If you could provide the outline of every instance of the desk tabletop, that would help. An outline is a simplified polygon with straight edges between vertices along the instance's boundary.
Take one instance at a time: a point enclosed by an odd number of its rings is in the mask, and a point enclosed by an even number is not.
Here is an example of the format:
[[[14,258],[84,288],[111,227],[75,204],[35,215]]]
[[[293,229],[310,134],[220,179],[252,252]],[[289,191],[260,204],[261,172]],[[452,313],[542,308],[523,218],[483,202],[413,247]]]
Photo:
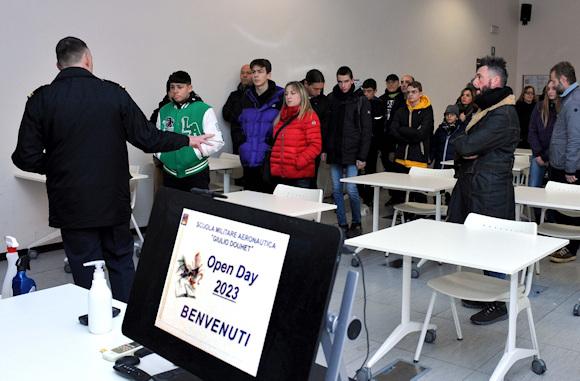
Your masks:
[[[112,368],[113,363],[103,359],[99,349],[112,348],[132,341],[120,332],[126,306],[123,302],[113,300],[113,305],[121,309],[121,314],[113,320],[113,331],[102,335],[94,335],[89,332],[87,327],[78,323],[78,316],[88,312],[88,290],[70,284],[65,285],[11,298],[0,300],[0,326],[2,342],[0,346],[0,356],[3,360],[0,371],[4,380],[39,380],[43,379],[54,380],[123,380]],[[147,371],[162,371],[171,369],[171,363],[156,355],[151,355],[144,358],[143,369]]]
[[[341,178],[341,182],[358,184],[383,187],[391,189],[402,190],[428,192],[437,192],[454,188],[456,179],[436,176],[412,176],[408,174],[389,172],[380,172],[378,173],[345,178]]]
[[[227,194],[227,199],[216,198],[216,200],[227,202],[281,214],[296,217],[336,209],[336,204],[321,203],[310,201],[292,198],[277,196],[270,194],[252,191],[240,191],[238,192],[232,192]]]
[[[572,210],[579,211],[580,209],[580,198],[574,194],[562,192],[547,192],[545,188],[540,188],[524,186],[519,186],[514,189],[516,204],[528,205],[534,207],[556,209]]]
[[[14,176],[21,179],[44,183],[46,183],[46,176],[36,173],[30,172],[26,172],[21,170],[17,170],[14,172]],[[131,180],[140,180],[147,179],[149,176],[145,174],[139,173],[131,173]]]
[[[568,240],[508,232],[470,229],[461,224],[456,224],[424,219],[420,219],[350,239],[346,240],[345,244],[364,248],[393,253],[473,268],[489,270],[507,274],[513,274],[532,264],[566,245]]]

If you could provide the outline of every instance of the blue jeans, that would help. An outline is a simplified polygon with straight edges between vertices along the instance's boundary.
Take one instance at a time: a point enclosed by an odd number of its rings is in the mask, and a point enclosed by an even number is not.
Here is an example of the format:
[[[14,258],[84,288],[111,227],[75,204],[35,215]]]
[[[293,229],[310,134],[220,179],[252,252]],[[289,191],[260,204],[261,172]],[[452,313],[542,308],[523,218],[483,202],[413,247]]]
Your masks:
[[[360,199],[356,184],[347,183],[345,184],[340,182],[340,178],[357,176],[358,171],[355,165],[348,165],[330,164],[330,172],[332,181],[334,201],[337,207],[337,212],[336,210],[339,225],[343,226],[347,225],[343,194],[343,185],[345,185],[350,202],[352,217],[352,223],[360,225],[361,219]]]
[[[529,175],[528,186],[533,187],[542,187],[544,178],[546,171],[547,167],[539,165],[534,157],[530,157],[530,168]]]

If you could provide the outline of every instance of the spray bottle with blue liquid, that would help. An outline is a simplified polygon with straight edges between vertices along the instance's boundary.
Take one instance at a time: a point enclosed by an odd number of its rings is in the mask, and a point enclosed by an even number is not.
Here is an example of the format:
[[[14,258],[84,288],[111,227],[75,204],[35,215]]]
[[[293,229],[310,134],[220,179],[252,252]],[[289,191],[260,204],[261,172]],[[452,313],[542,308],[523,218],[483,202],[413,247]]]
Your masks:
[[[26,270],[30,270],[30,259],[27,253],[17,260],[16,264],[17,270],[17,274],[13,277],[12,283],[13,295],[15,296],[32,292],[36,291],[36,284],[34,280],[30,278],[26,275]]]

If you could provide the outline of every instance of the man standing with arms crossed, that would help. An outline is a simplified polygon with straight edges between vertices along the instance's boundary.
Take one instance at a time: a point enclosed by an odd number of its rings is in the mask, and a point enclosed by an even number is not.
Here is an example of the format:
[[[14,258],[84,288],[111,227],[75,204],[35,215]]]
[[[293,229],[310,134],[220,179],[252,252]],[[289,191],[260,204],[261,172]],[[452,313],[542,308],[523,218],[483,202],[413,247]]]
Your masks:
[[[175,150],[188,145],[199,148],[204,144],[212,145],[207,141],[213,135],[191,136],[160,132],[150,123],[125,90],[117,84],[94,76],[92,55],[86,44],[77,37],[65,37],[56,45],[57,65],[60,72],[51,84],[40,87],[28,99],[20,127],[17,146],[12,156],[13,163],[21,170],[45,174],[49,205],[49,225],[61,229],[64,247],[76,285],[90,289],[93,269],[83,267],[83,263],[98,259],[106,260],[113,298],[127,302],[135,273],[132,257],[134,239],[128,227],[131,214],[127,141],[148,153]]]
[[[515,219],[515,204],[512,171],[515,149],[519,141],[519,122],[515,106],[515,99],[512,89],[506,86],[507,78],[506,61],[502,58],[489,56],[478,59],[476,76],[472,83],[481,92],[475,100],[480,109],[474,114],[463,135],[458,136],[454,142],[457,183],[454,187],[448,211],[448,222],[463,223],[469,213],[473,212],[488,216],[513,220]],[[481,311],[471,316],[472,324],[485,325],[507,319],[507,311],[505,303],[501,302],[482,303],[463,300],[463,306],[470,308],[481,308]],[[485,271],[486,275],[505,278],[505,274],[495,273]]]

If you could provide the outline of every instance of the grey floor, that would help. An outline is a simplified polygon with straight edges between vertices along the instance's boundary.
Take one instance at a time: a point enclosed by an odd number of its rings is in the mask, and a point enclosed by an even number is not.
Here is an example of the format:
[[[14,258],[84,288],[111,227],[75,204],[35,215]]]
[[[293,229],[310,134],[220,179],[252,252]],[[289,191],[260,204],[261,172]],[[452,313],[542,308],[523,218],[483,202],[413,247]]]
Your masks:
[[[541,265],[541,275],[535,278],[535,288],[531,300],[542,357],[547,363],[548,371],[542,376],[535,375],[530,369],[531,359],[525,359],[515,364],[507,375],[505,380],[580,380],[580,317],[572,316],[572,309],[580,297],[580,263],[554,264],[545,259]],[[432,320],[438,327],[436,343],[425,344],[419,365],[430,368],[420,380],[488,380],[502,354],[507,332],[507,321],[484,327],[471,325],[468,317],[476,311],[458,307],[464,337],[464,341],[457,341],[448,302],[442,296],[436,303]],[[386,267],[384,254],[366,250],[361,253],[366,280],[367,322],[370,344],[371,356],[400,321],[401,291],[401,270]],[[72,282],[72,276],[63,271],[63,251],[43,253],[31,263],[31,275],[42,289]],[[454,267],[429,263],[423,267],[420,278],[412,280],[412,319],[423,321],[431,293],[425,282],[431,278],[453,271]],[[372,368],[376,371],[399,359],[412,362],[418,337],[417,333],[408,336]],[[350,376],[361,366],[366,354],[366,336],[363,332],[357,340],[348,342],[344,356]],[[331,310],[338,311],[347,271],[353,269],[350,265],[351,256],[343,256],[336,279],[331,301]],[[520,314],[518,321],[517,345],[525,347],[532,347],[525,314]],[[362,319],[364,296],[362,284],[359,280],[355,310],[356,315]],[[336,224],[335,212],[326,212],[323,216],[323,223]],[[370,213],[362,219],[366,233],[371,230],[371,217]],[[381,227],[390,226],[390,219],[381,218]],[[381,217],[392,213],[381,205]],[[0,261],[0,274],[4,274],[6,262]],[[317,362],[325,363],[320,352]],[[397,255],[391,255],[388,259],[396,259]],[[356,271],[361,272],[360,266]]]

